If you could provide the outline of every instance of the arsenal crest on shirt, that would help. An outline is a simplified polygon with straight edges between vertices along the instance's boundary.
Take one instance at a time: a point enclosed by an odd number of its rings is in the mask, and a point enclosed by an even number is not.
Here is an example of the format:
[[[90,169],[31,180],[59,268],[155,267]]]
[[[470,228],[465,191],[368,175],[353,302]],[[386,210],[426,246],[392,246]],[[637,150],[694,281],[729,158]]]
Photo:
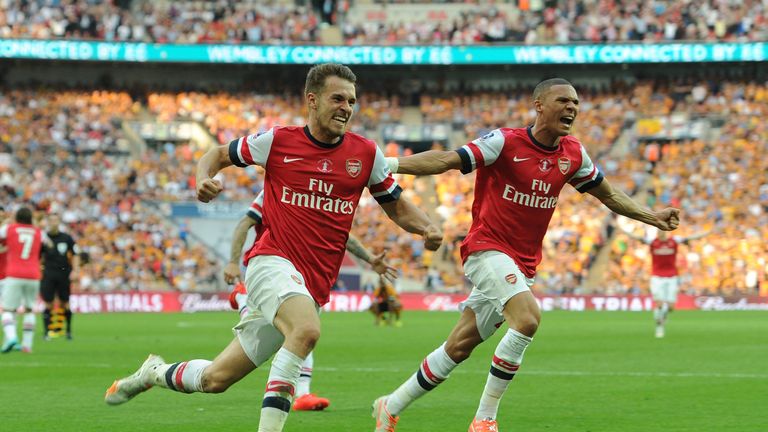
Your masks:
[[[351,177],[356,178],[361,173],[362,169],[362,164],[360,160],[354,159],[347,159],[346,162],[346,171]]]
[[[506,281],[510,284],[514,284],[517,282],[517,278],[515,274],[509,273],[505,278]]]
[[[563,175],[566,175],[570,168],[571,164],[570,160],[568,158],[564,157],[560,157],[558,160],[558,165],[559,169]]]

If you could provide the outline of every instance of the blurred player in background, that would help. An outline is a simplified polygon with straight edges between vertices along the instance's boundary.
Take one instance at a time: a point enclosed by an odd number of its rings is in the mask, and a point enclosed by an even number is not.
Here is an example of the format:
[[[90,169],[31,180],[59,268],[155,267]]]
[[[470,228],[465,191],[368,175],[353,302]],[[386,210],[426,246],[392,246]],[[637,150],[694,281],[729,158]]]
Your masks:
[[[54,307],[54,300],[58,299],[58,307],[62,309],[66,327],[66,336],[68,340],[72,340],[72,314],[69,304],[72,274],[77,272],[79,265],[79,250],[73,238],[68,234],[60,231],[61,218],[58,214],[53,213],[47,217],[48,236],[53,243],[53,247],[43,249],[44,264],[41,286],[41,296],[45,304],[45,308],[43,312],[43,337],[48,340],[51,323],[51,314]]]
[[[527,128],[500,128],[453,151],[429,151],[405,158],[388,158],[392,172],[417,175],[433,175],[456,169],[466,174],[477,170],[471,228],[461,247],[465,272],[475,287],[461,305],[462,315],[446,342],[425,358],[417,372],[391,394],[381,397],[374,402],[373,411],[377,432],[393,432],[400,413],[415,400],[442,383],[459,363],[468,358],[475,347],[488,339],[505,320],[509,327],[497,346],[477,412],[469,427],[470,432],[498,432],[497,415],[500,400],[521,364],[525,350],[531,342],[540,322],[540,310],[530,289],[542,254],[542,242],[563,187],[568,183],[582,193],[589,192],[614,212],[665,230],[677,229],[679,210],[670,208],[657,212],[642,207],[621,191],[614,189],[591,160],[581,143],[569,135],[579,109],[579,99],[575,89],[567,80],[556,78],[539,83],[533,93],[536,122]]]
[[[238,336],[212,361],[194,360],[169,364],[152,354],[134,375],[113,382],[105,397],[107,404],[121,404],[154,385],[181,392],[222,392],[274,355],[262,404],[258,431],[263,432],[281,432],[289,414],[302,364],[320,337],[319,308],[328,302],[331,286],[338,276],[354,214],[363,190],[367,187],[387,215],[405,231],[423,236],[426,250],[436,250],[442,242],[442,231],[419,209],[400,194],[402,190],[389,171],[383,154],[375,142],[346,130],[356,103],[355,76],[348,67],[336,64],[323,64],[312,67],[307,76],[304,95],[308,113],[308,124],[304,126],[275,127],[262,134],[245,136],[209,151],[198,161],[196,183],[198,201],[208,202],[217,197],[223,188],[221,182],[213,178],[220,170],[233,164],[242,167],[255,164],[265,168],[264,234],[246,256],[247,268],[245,281],[249,313],[235,328]]]
[[[5,242],[0,242],[0,315],[2,311],[3,281],[5,280],[7,248]],[[0,226],[4,225],[7,223],[6,219],[7,213],[4,207],[0,205]]]
[[[665,231],[659,229],[656,238],[649,236],[643,237],[621,228],[629,237],[642,242],[650,247],[652,271],[650,281],[650,291],[655,303],[654,314],[656,325],[655,336],[662,339],[665,335],[665,326],[669,313],[673,310],[676,303],[679,290],[679,272],[677,264],[678,246],[703,237],[709,234],[709,231],[686,237],[676,236],[671,236]]]
[[[32,211],[27,207],[22,207],[17,210],[14,223],[6,224],[0,227],[0,242],[4,242],[7,250],[6,263],[6,276],[4,283],[2,323],[4,334],[4,339],[0,352],[6,353],[19,348],[24,352],[31,353],[33,344],[35,321],[35,315],[33,309],[39,292],[41,275],[41,250],[44,244],[48,247],[53,246],[43,231],[32,224]],[[23,323],[22,342],[19,346],[16,319],[16,313],[19,309],[23,315]]]
[[[384,318],[384,314],[387,314],[386,319],[386,324],[402,327],[401,315],[402,309],[402,305],[399,298],[399,295],[389,280],[381,277],[378,285],[373,294],[374,301],[369,310],[374,314],[375,318],[374,325],[380,326],[385,324]]]
[[[243,247],[247,237],[248,230],[253,227],[256,235],[254,243],[259,240],[264,231],[264,226],[262,222],[264,194],[262,190],[253,201],[246,214],[238,223],[234,231],[229,264],[224,267],[224,279],[229,284],[236,284],[230,295],[229,301],[232,308],[239,311],[241,317],[248,315],[246,286],[241,281],[241,273],[240,264],[242,256]],[[303,362],[296,390],[293,410],[299,411],[308,410],[321,410],[329,406],[329,399],[315,396],[310,391],[314,359],[311,351]],[[375,256],[367,250],[354,235],[350,234],[345,248],[357,257],[370,264],[375,271],[384,277],[393,278],[397,275],[395,268],[387,264],[384,259],[384,253]]]

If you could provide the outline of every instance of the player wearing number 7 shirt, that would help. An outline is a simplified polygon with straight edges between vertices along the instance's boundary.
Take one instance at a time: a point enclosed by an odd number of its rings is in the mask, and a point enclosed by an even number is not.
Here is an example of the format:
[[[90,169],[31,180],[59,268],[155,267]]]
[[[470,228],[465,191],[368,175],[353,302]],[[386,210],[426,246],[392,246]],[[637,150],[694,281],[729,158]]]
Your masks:
[[[43,231],[32,224],[32,211],[26,207],[22,207],[15,213],[15,222],[0,227],[0,239],[6,250],[6,272],[4,281],[2,303],[2,322],[4,337],[0,352],[7,353],[15,349],[28,353],[32,351],[36,318],[33,309],[40,289],[41,271],[41,249],[44,243],[50,247],[51,242]],[[22,344],[18,342],[16,311],[21,307],[23,316]]]
[[[542,242],[562,188],[568,183],[582,193],[588,192],[613,211],[664,230],[674,230],[678,224],[678,210],[669,208],[658,212],[643,208],[624,193],[612,187],[592,162],[580,142],[569,134],[578,112],[579,99],[573,86],[565,79],[551,79],[539,83],[533,92],[533,103],[537,116],[534,124],[526,128],[500,128],[453,151],[430,151],[404,158],[387,160],[393,172],[418,175],[438,174],[454,168],[466,173],[477,170],[472,211],[473,220],[470,230],[461,247],[465,272],[475,286],[469,296],[461,305],[462,315],[445,342],[425,358],[415,374],[392,393],[375,400],[373,408],[377,432],[393,432],[401,412],[411,403],[444,381],[455,367],[469,356],[473,349],[488,338],[506,321],[507,328],[495,351],[480,403],[469,428],[470,432],[498,432],[497,413],[500,399],[520,366],[524,353],[539,325],[540,311],[530,290],[542,253]]]
[[[198,360],[167,364],[157,356],[151,356],[134,375],[114,382],[106,394],[107,403],[119,405],[155,384],[182,392],[222,392],[274,355],[270,370],[259,421],[259,432],[281,432],[290,410],[303,359],[312,351],[320,336],[318,308],[328,301],[331,286],[341,265],[352,220],[362,192],[366,187],[391,219],[406,231],[423,235],[426,249],[437,250],[442,240],[442,231],[431,223],[425,213],[401,196],[401,189],[390,173],[385,158],[375,142],[346,131],[356,101],[355,76],[348,67],[336,64],[321,64],[313,67],[306,76],[305,97],[309,115],[307,127],[276,127],[263,134],[246,136],[209,151],[199,160],[196,183],[198,200],[208,203],[222,191],[222,184],[213,178],[221,169],[232,164],[242,167],[256,164],[265,168],[263,234],[246,255],[247,267],[245,278],[249,314],[235,327],[236,337],[214,361]]]

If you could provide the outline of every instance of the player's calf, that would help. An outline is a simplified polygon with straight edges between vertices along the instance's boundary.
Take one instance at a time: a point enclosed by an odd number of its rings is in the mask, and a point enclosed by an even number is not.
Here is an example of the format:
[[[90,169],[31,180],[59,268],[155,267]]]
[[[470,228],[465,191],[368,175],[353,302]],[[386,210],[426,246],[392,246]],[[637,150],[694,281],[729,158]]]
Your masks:
[[[273,360],[268,379],[267,385],[262,404],[261,416],[259,422],[259,432],[281,432],[291,408],[301,368],[304,358],[300,357],[284,347],[278,351]]]
[[[243,377],[239,374],[235,374],[233,370],[219,367],[212,367],[208,366],[202,373],[201,378],[200,390],[199,391],[207,393],[221,393],[225,391]]]
[[[483,393],[474,419],[479,422],[477,431],[488,430],[480,428],[484,420],[495,421],[500,401],[520,366],[525,350],[533,339],[513,329],[509,329],[497,346],[492,359],[491,366]]]

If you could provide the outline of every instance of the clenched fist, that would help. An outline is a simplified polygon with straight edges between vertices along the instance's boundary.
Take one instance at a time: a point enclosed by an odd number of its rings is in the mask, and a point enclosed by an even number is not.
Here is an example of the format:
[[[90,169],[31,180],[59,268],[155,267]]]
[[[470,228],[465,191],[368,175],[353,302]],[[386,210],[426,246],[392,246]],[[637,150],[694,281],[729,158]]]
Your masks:
[[[671,231],[677,229],[679,222],[679,216],[680,210],[675,208],[667,208],[661,211],[656,212],[657,223],[655,225],[660,229],[664,231]]]
[[[218,180],[213,179],[209,178],[197,184],[197,199],[202,202],[206,203],[210,201],[216,197],[223,189],[222,183]]]
[[[225,267],[223,271],[224,275],[225,282],[228,284],[234,284],[239,281],[241,275],[240,271],[240,267],[238,263],[234,263],[230,262]]]
[[[434,225],[429,225],[425,230],[423,235],[425,248],[428,250],[435,251],[440,247],[443,238],[443,234],[441,229]]]

